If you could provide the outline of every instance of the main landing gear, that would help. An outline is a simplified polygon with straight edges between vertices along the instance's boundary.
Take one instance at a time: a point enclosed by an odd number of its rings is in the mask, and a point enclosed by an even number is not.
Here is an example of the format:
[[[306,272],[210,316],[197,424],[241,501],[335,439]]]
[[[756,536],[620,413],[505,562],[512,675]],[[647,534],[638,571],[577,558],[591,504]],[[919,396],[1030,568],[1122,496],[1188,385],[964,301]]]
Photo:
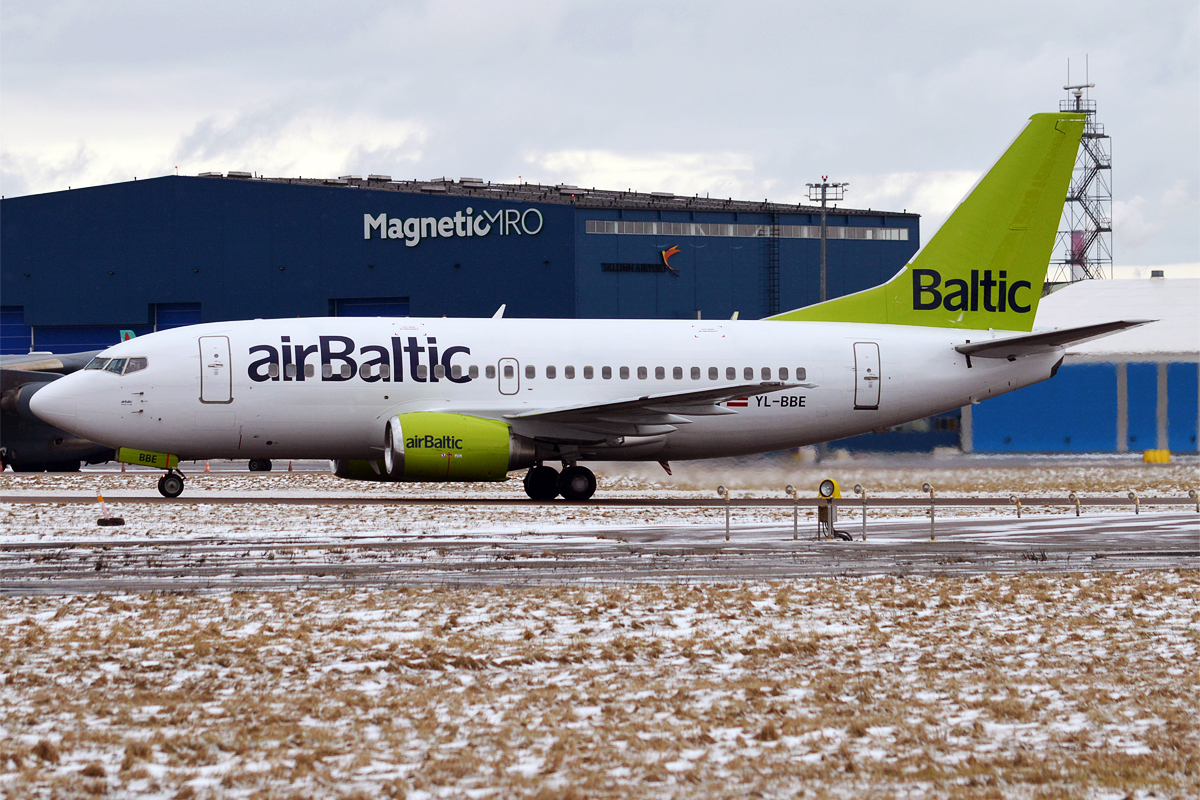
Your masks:
[[[168,472],[158,480],[158,490],[164,497],[171,498],[175,498],[181,495],[184,489],[184,478],[182,474],[177,471],[173,470]]]
[[[532,500],[549,501],[560,495],[566,500],[577,502],[586,501],[594,494],[597,484],[594,474],[587,468],[575,465],[565,467],[561,473],[550,467],[539,464],[529,469],[524,479],[524,487],[527,494]]]

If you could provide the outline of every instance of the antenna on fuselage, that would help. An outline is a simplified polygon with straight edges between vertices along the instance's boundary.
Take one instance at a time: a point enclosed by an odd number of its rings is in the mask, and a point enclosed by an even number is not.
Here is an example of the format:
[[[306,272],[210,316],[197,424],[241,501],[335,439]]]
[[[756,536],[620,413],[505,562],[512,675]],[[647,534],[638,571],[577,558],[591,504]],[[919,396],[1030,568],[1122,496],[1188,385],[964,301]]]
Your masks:
[[[492,318],[495,319],[503,318],[506,307],[506,304],[502,304],[495,313]]]

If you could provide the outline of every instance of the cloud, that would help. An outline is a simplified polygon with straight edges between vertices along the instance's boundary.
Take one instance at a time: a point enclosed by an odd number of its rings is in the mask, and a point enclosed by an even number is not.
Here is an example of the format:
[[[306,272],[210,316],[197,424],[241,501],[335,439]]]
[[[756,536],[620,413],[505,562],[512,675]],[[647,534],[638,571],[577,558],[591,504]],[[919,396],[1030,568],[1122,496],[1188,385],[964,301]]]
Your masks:
[[[1121,247],[1135,250],[1152,241],[1164,227],[1162,221],[1152,222],[1147,219],[1145,211],[1147,204],[1146,198],[1136,196],[1128,201],[1115,200],[1112,204],[1113,232],[1114,240],[1120,243]]]
[[[753,160],[749,155],[729,152],[699,153],[659,153],[633,155],[604,150],[560,150],[529,153],[524,157],[530,171],[521,178],[529,182],[558,183],[615,190],[631,188],[637,192],[666,191],[681,195],[705,194],[743,199],[765,197],[771,185],[755,173]]]
[[[922,215],[921,232],[922,240],[927,242],[981,176],[982,172],[967,170],[923,172],[900,172],[852,177],[847,194],[847,205],[862,208],[875,208],[891,210],[905,210]]]

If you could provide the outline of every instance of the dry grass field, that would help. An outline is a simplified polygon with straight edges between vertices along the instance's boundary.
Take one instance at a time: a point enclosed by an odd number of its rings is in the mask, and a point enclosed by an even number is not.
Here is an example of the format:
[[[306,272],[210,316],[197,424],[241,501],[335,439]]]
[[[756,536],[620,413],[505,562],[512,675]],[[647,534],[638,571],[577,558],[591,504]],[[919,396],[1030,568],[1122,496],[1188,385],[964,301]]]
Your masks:
[[[687,797],[1103,798],[1200,796],[1200,575],[1193,570],[1144,573],[808,580],[704,586],[565,587],[0,598],[0,795],[17,798],[104,797],[680,798]]]

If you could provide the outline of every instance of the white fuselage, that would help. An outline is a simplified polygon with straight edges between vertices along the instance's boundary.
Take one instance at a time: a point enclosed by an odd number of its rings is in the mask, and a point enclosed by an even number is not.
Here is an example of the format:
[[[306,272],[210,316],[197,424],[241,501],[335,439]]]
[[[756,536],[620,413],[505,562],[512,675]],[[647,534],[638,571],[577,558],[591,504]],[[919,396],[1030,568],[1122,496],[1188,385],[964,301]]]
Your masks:
[[[651,427],[645,436],[596,437],[578,450],[581,459],[611,460],[712,458],[791,448],[886,428],[1048,379],[1062,351],[1016,359],[977,358],[970,364],[954,345],[993,338],[992,332],[893,325],[812,322],[358,318],[301,318],[205,324],[161,332],[127,341],[105,350],[103,358],[147,358],[146,368],[124,375],[94,369],[77,372],[47,386],[35,395],[34,412],[55,425],[102,444],[202,458],[378,459],[386,421],[396,414],[436,410],[509,421],[518,435],[564,441],[578,434],[553,423],[511,417],[533,411],[583,406],[764,381],[780,381],[789,387],[725,405],[731,413],[687,417],[665,434]]]

